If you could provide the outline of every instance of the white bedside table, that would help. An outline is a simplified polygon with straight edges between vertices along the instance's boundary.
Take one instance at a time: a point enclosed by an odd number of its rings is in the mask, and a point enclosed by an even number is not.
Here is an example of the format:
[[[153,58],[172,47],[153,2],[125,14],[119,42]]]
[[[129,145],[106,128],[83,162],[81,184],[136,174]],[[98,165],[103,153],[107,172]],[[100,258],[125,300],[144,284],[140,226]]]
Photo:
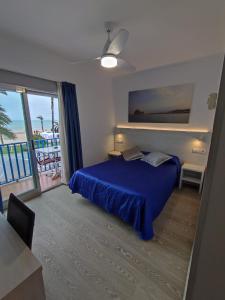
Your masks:
[[[198,165],[194,164],[184,163],[182,166],[181,170],[179,188],[181,189],[183,182],[187,182],[194,183],[199,185],[199,193],[201,193],[203,182],[205,170],[205,166],[203,165]]]
[[[114,151],[110,151],[108,154],[109,159],[110,159],[121,156],[121,152],[119,151],[112,150]]]

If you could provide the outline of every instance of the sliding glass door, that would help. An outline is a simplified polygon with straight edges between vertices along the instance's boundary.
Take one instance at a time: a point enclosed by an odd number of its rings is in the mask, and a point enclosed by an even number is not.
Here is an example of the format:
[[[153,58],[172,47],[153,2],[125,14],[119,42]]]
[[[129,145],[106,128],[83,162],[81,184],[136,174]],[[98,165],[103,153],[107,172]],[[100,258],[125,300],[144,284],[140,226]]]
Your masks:
[[[40,192],[40,186],[34,146],[30,115],[27,96],[25,90],[16,91],[16,88],[10,86],[6,87],[0,85],[0,185],[3,201],[7,201],[8,197],[11,192],[17,195],[19,195],[25,200],[39,194]]]
[[[59,120],[58,99],[56,95],[51,95],[43,93],[37,93],[29,91],[26,96],[27,96],[28,103],[31,121],[31,125],[33,138],[33,144],[35,152],[41,191],[45,191],[54,187],[61,184],[61,152],[59,134]]]

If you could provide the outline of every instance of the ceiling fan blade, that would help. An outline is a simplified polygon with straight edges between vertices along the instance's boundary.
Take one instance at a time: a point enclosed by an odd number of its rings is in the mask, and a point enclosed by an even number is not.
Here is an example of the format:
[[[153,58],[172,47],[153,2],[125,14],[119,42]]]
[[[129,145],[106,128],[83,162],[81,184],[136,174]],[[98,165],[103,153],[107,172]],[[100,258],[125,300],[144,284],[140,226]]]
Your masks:
[[[92,61],[101,59],[101,57],[96,57],[98,58],[83,59],[85,60],[75,61],[71,61],[70,63],[74,65],[86,63]]]
[[[123,50],[127,41],[129,36],[129,32],[128,31],[124,29],[120,29],[116,36],[114,38],[109,45],[107,51],[107,53],[117,55]]]
[[[117,58],[118,66],[120,68],[128,72],[132,72],[136,71],[136,68],[126,61],[120,58]]]
[[[108,38],[103,48],[102,54],[104,55],[105,54],[108,52],[108,48],[109,48],[111,42],[109,38]]]

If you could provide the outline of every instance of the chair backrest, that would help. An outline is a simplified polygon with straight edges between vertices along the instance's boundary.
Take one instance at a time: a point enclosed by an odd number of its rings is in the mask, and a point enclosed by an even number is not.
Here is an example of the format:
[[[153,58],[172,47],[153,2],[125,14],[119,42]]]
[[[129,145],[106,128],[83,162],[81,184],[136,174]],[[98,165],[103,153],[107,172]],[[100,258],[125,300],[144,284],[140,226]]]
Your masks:
[[[8,206],[7,216],[7,220],[22,239],[31,250],[32,244],[33,232],[35,217],[35,213],[20,200],[13,194],[11,193],[9,197]]]

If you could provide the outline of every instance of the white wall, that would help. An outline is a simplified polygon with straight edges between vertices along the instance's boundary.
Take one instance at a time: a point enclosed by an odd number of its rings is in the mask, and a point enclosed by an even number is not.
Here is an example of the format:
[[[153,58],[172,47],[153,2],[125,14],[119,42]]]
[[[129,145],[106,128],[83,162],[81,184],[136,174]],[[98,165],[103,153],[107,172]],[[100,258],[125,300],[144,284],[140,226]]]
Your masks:
[[[7,36],[0,35],[0,68],[57,81],[68,81],[76,84],[77,88],[78,104],[80,119],[84,164],[89,165],[101,161],[106,158],[107,152],[113,148],[113,140],[112,133],[114,122],[114,110],[112,96],[112,89],[111,78],[107,77],[105,73],[98,69],[93,65],[73,65],[60,57],[32,44]]]
[[[209,94],[218,91],[222,68],[223,56],[222,54],[191,61],[143,71],[128,75],[115,78],[113,81],[113,93],[115,105],[116,123],[123,123],[128,121],[128,91],[188,83],[194,83],[195,86],[189,125],[192,127],[198,127],[212,129],[215,111],[209,111],[207,105],[207,99]],[[145,150],[160,150],[178,155],[182,160],[195,163],[205,163],[208,155],[192,154],[192,148],[198,146],[195,136],[191,134],[181,133],[173,133],[132,130],[123,130],[125,142],[122,146],[124,148],[133,144],[138,144]],[[200,145],[208,151],[210,140],[210,135],[207,135],[205,144]]]

